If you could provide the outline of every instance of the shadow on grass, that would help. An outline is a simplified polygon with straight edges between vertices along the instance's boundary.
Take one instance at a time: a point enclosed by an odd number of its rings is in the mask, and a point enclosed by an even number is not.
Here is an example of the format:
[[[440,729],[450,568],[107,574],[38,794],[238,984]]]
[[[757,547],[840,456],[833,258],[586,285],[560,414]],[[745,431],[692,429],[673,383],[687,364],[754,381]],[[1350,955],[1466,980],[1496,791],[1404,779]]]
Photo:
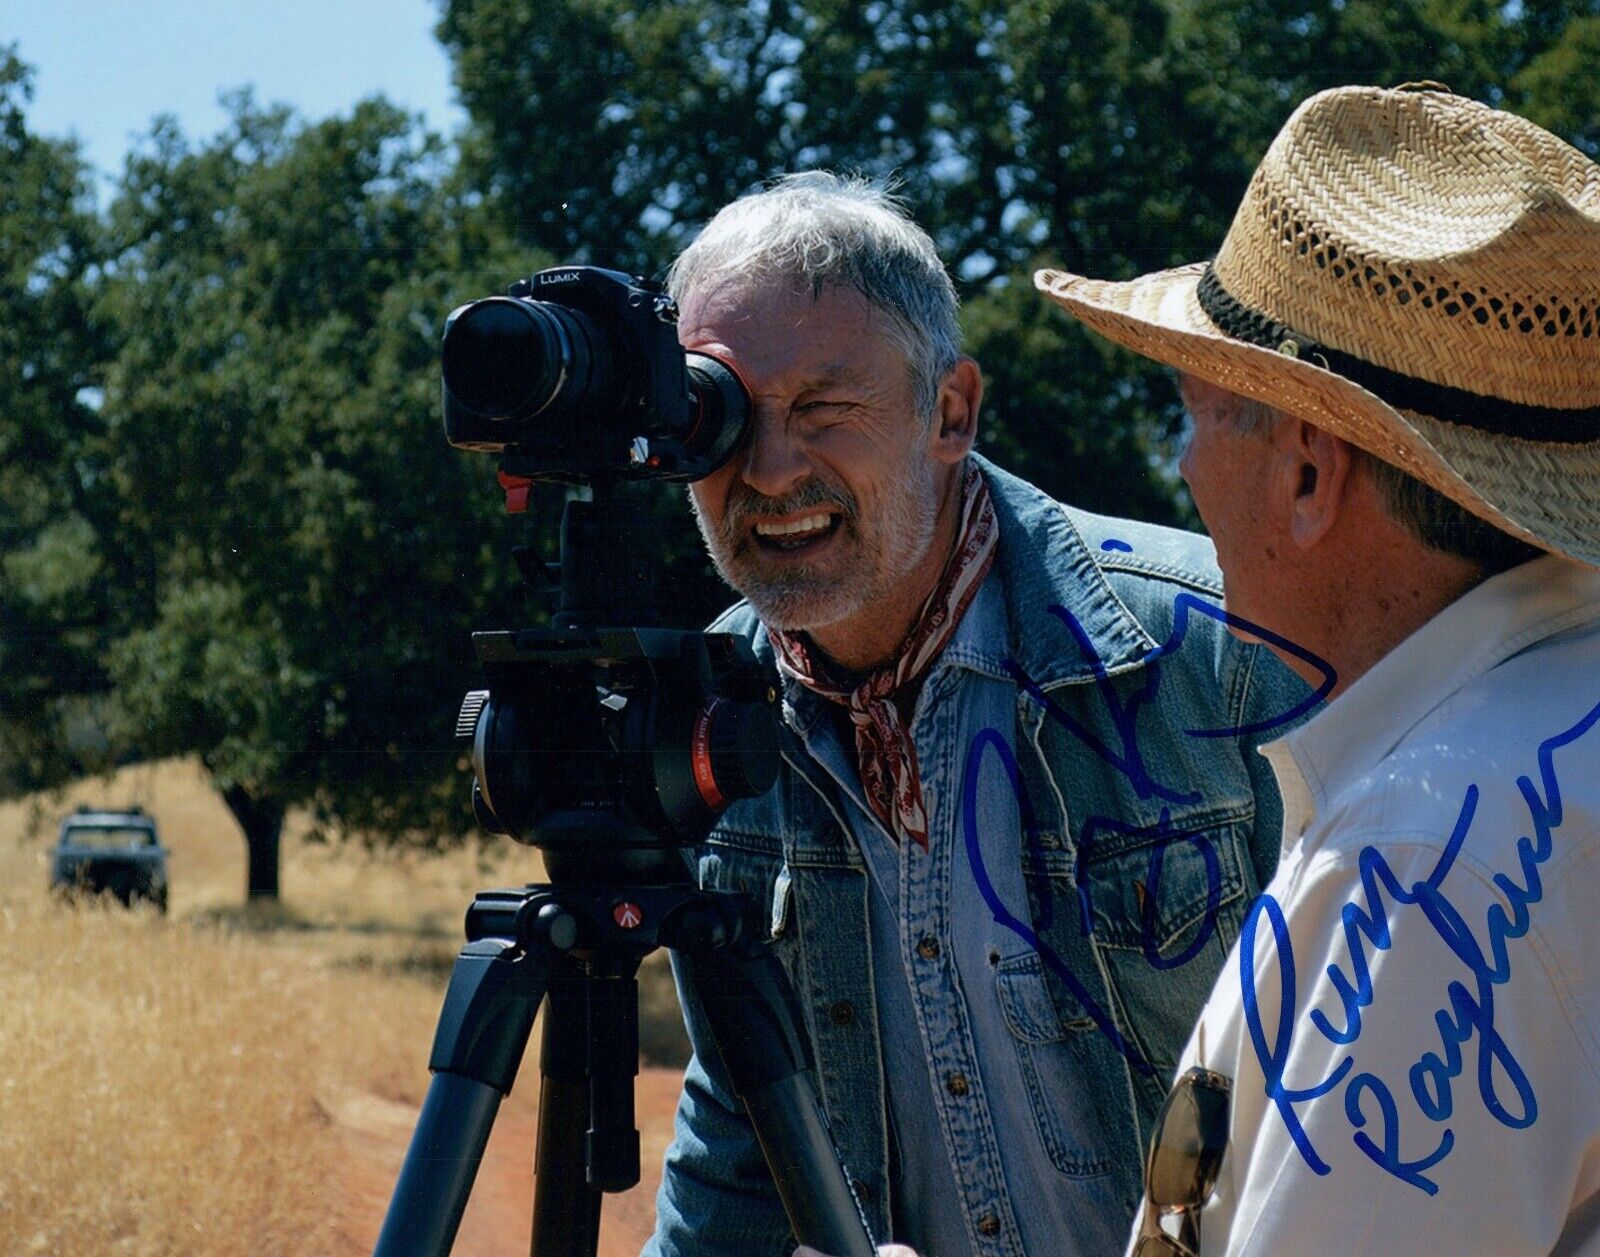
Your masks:
[[[641,1060],[646,1064],[680,1069],[688,1063],[691,1052],[666,951],[659,951],[644,960],[638,975],[639,999],[639,1035]]]
[[[295,934],[340,934],[450,940],[461,937],[459,926],[449,927],[441,923],[424,922],[402,927],[380,919],[337,920],[306,915],[284,901],[258,900],[242,904],[218,905],[193,910],[183,915],[185,920],[197,926],[231,932],[254,934],[288,933]]]
[[[364,954],[340,958],[332,963],[333,968],[347,972],[423,979],[438,986],[442,994],[454,965],[457,954],[455,950],[439,948],[404,952],[391,956]]]
[[[185,914],[185,920],[199,927],[230,933],[334,938],[341,935],[391,940],[393,951],[364,951],[353,955],[329,956],[330,967],[350,972],[421,979],[438,986],[442,995],[458,954],[461,937],[459,930],[432,924],[406,928],[375,920],[337,921],[307,916],[282,901],[265,901],[210,907]],[[658,951],[645,958],[638,973],[640,1059],[645,1065],[681,1069],[691,1055],[666,951]]]
[[[638,1026],[640,1061],[647,1066],[681,1069],[687,1064],[691,1053],[666,952],[660,950],[645,959],[638,972]],[[368,954],[344,958],[334,964],[347,971],[427,979],[438,984],[442,996],[458,953],[455,949],[428,948],[386,957]]]

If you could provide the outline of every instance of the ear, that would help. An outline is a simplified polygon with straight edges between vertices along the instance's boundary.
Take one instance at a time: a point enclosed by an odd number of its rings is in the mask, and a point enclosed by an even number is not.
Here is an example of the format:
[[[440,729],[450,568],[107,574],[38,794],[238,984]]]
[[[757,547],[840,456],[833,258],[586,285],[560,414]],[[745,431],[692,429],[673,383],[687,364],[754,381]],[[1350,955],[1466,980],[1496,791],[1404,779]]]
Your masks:
[[[1306,421],[1291,419],[1292,432],[1289,467],[1292,477],[1290,535],[1301,549],[1310,549],[1325,538],[1348,508],[1355,464],[1353,446]]]
[[[933,456],[939,461],[951,465],[958,463],[973,447],[984,388],[981,372],[976,362],[970,357],[961,357],[942,380],[935,406],[935,416],[930,438]]]

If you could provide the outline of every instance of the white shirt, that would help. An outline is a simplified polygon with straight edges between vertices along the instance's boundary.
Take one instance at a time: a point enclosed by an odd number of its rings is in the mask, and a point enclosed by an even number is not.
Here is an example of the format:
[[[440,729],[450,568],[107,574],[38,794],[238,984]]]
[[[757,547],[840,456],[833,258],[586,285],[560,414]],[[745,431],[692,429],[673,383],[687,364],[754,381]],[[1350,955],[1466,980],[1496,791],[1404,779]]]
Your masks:
[[[1201,1215],[1202,1254],[1484,1254],[1600,1254],[1600,572],[1548,556],[1488,580],[1434,617],[1303,727],[1266,747],[1285,801],[1283,860],[1218,978],[1178,1070],[1199,1064],[1233,1078],[1230,1142],[1215,1197]],[[1273,1101],[1268,1074],[1287,1091],[1323,1091],[1315,1099]],[[1254,925],[1253,978],[1246,985],[1240,951]],[[1293,1006],[1279,1029],[1290,975]]]

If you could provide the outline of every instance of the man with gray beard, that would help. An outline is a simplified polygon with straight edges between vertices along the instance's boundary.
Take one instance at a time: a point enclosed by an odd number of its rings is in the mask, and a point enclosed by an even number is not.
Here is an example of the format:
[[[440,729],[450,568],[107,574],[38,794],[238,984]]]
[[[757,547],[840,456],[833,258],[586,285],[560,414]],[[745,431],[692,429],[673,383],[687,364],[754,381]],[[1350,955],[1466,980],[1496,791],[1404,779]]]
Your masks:
[[[955,292],[927,235],[879,188],[821,173],[792,176],[723,209],[672,267],[683,346],[728,362],[749,388],[755,413],[747,443],[720,471],[691,487],[696,518],[720,573],[745,599],[712,627],[744,635],[782,679],[784,768],[768,795],[731,806],[696,857],[700,884],[754,895],[800,999],[835,1140],[873,1234],[935,1254],[1106,1253],[1122,1241],[1139,1197],[1141,1147],[1191,1025],[1250,901],[1274,870],[1281,805],[1255,744],[1305,713],[1316,698],[1266,651],[1230,637],[1217,604],[1221,581],[1205,538],[1069,509],[973,453],[984,383],[976,362],[960,353]],[[752,1129],[729,1084],[691,992],[683,996],[693,1046],[648,1254],[787,1254],[795,1244]]]

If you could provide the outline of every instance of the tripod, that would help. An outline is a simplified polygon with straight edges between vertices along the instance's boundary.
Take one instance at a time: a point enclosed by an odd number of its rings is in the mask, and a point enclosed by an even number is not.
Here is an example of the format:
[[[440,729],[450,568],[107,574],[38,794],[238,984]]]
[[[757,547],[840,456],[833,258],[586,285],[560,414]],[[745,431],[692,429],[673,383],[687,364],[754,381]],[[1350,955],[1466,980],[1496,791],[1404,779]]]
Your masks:
[[[622,528],[599,504],[572,501],[562,525],[562,611],[555,634],[475,634],[490,679],[510,693],[496,712],[493,690],[469,695],[461,720],[474,736],[475,807],[484,823],[515,833],[528,826],[545,852],[551,884],[479,893],[467,913],[467,941],[452,971],[428,1066],[434,1074],[373,1257],[448,1257],[501,1100],[510,1091],[539,1007],[546,1003],[532,1235],[532,1257],[594,1257],[603,1193],[623,1191],[639,1181],[639,1141],[634,1125],[633,1082],[638,1066],[637,968],[658,946],[674,949],[706,1012],[717,1051],[749,1116],[797,1239],[838,1257],[872,1257],[874,1247],[825,1122],[799,1011],[782,967],[763,940],[759,910],[745,895],[694,888],[666,821],[641,823],[640,789],[624,772],[598,771],[595,762],[636,743],[649,751],[653,800],[680,799],[670,744],[686,681],[665,664],[700,659],[696,680],[724,692],[692,722],[696,777],[711,773],[718,736],[710,721],[719,701],[735,708],[736,683],[708,676],[708,635],[585,628],[617,592],[584,563],[620,543]],[[558,723],[578,766],[565,771],[547,746],[543,787],[523,784],[530,754],[505,750]],[[749,796],[763,791],[762,774],[726,745],[749,740],[752,725],[724,718],[722,771]],[[708,822],[714,814],[690,797],[661,813]],[[597,734],[582,722],[600,693]]]

